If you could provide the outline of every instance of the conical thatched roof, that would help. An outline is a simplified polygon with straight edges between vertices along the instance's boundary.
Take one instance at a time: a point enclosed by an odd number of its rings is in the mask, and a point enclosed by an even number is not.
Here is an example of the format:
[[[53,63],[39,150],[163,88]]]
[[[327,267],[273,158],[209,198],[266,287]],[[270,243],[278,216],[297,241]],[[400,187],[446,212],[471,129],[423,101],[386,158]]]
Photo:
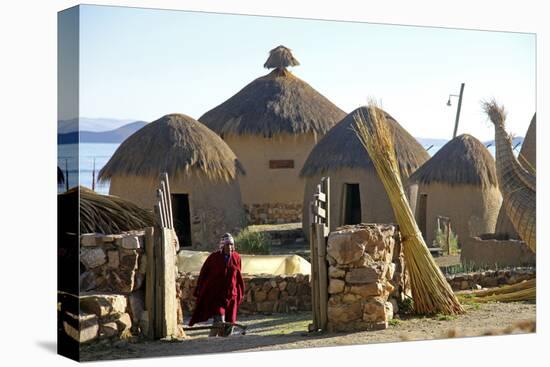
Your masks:
[[[180,173],[200,172],[214,180],[228,181],[236,178],[238,173],[244,173],[234,153],[221,138],[202,124],[190,117],[182,114],[170,114],[148,124],[130,136],[122,143],[108,162],[99,173],[99,180],[106,180],[115,175],[133,175],[153,177],[157,177],[163,172],[167,172],[169,176],[175,176]]]
[[[282,45],[270,50],[270,54],[267,60],[264,64],[264,68],[285,68],[289,66],[296,66],[301,64],[294,57],[290,49]]]
[[[497,186],[497,180],[495,160],[485,146],[476,138],[468,134],[464,134],[454,138],[446,144],[429,160],[416,171],[410,178],[410,182],[418,182],[428,185],[432,183],[444,183],[450,185],[480,185],[483,187]]]
[[[300,174],[302,176],[311,176],[331,170],[343,168],[358,168],[370,170],[375,170],[372,160],[356,135],[353,129],[355,125],[354,116],[361,111],[364,116],[369,116],[366,107],[360,107],[349,114],[325,135],[316,145],[311,152],[304,165]],[[421,165],[430,158],[428,153],[407,131],[386,112],[386,118],[393,136],[398,162],[402,176],[407,177]]]
[[[257,135],[268,137],[280,134],[300,134],[311,133],[323,135],[345,116],[345,113],[309,85],[284,68],[280,68],[276,65],[291,65],[295,60],[290,53],[290,60],[286,52],[280,51],[276,48],[266,63],[265,67],[278,67],[272,72],[253,81],[228,100],[201,116],[198,120],[222,136],[231,135]]]

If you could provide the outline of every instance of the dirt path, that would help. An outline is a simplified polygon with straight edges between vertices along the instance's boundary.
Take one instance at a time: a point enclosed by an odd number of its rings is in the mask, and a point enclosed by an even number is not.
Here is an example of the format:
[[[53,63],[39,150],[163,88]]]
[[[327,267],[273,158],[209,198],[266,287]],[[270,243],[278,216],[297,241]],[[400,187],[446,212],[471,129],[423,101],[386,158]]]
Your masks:
[[[486,334],[490,330],[501,330],[522,321],[535,319],[535,305],[526,303],[492,303],[488,304],[466,305],[467,314],[456,317],[413,318],[393,322],[388,329],[379,331],[348,333],[331,333],[309,334],[305,331],[312,315],[304,313],[288,315],[242,317],[239,321],[250,326],[246,335],[236,335],[226,338],[208,338],[205,331],[188,332],[190,338],[182,341],[141,341],[134,343],[125,342],[105,343],[81,347],[82,360],[98,360],[214,353],[304,348],[401,341],[444,338],[450,336],[474,336]]]

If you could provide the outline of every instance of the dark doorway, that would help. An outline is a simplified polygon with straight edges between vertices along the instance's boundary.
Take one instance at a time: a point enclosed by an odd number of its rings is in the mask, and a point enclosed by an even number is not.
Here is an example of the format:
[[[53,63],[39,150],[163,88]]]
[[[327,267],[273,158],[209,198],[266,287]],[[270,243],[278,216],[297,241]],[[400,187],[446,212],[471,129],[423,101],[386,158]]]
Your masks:
[[[361,213],[361,202],[360,195],[359,184],[345,184],[344,189],[345,193],[345,202],[344,209],[345,207],[344,216],[344,224],[357,224],[361,223],[362,214]]]
[[[428,195],[424,193],[423,193],[419,195],[419,200],[417,212],[418,223],[419,229],[421,232],[425,241],[427,241],[427,232],[426,234],[427,226],[427,203]]]
[[[192,245],[191,234],[190,216],[189,201],[189,194],[171,194],[172,202],[172,206],[174,223],[174,227],[179,241],[180,247],[189,247]]]

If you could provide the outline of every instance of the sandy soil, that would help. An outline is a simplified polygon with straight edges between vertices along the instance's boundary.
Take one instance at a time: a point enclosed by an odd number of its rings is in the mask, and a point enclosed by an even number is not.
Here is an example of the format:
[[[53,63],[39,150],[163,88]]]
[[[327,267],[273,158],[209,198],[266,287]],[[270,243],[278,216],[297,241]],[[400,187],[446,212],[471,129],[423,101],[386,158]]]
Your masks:
[[[208,338],[205,331],[196,331],[188,332],[189,339],[178,341],[142,341],[130,342],[122,341],[83,346],[80,351],[82,360],[98,360],[214,353],[304,348],[387,342],[444,338],[451,336],[477,336],[487,334],[503,333],[503,330],[524,321],[535,321],[535,303],[490,303],[466,305],[467,313],[457,317],[412,318],[393,322],[388,329],[379,331],[347,333],[306,333],[307,327],[311,316],[308,312],[290,315],[254,316],[239,319],[242,323],[248,325],[247,335],[233,335],[227,338]],[[517,329],[515,333],[527,331]]]

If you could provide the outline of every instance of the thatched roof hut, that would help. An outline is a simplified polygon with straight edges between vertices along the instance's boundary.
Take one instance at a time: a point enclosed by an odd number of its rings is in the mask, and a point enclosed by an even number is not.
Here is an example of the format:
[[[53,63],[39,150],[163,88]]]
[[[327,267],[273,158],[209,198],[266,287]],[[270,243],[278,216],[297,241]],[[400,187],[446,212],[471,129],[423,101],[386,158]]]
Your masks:
[[[354,117],[359,113],[367,114],[366,107],[360,107],[349,114],[323,137],[311,152],[301,171],[301,176],[306,179],[306,184],[303,205],[308,206],[317,185],[323,176],[329,176],[331,180],[330,202],[331,220],[331,230],[341,225],[368,222],[386,223],[395,221],[392,208],[382,183],[379,179],[372,161],[370,157],[353,130],[355,122]],[[395,143],[397,159],[403,181],[428,159],[429,155],[425,150],[393,117],[386,113],[386,118]],[[309,219],[309,213],[304,211],[303,225],[305,229]]]
[[[248,174],[241,181],[243,201],[247,209],[251,223],[270,223],[296,221],[300,219],[303,190],[303,182],[298,175],[307,156],[317,141],[345,116],[345,113],[305,82],[288,71],[285,67],[300,65],[289,49],[283,46],[271,50],[269,57],[264,66],[268,68],[275,68],[270,73],[251,82],[236,94],[220,105],[205,113],[199,120],[222,137],[238,156]]]
[[[532,118],[523,142],[518,158],[523,167],[529,170],[534,170],[536,173],[536,112]],[[504,207],[501,207],[498,217],[495,232],[498,235],[507,238],[519,239],[520,238],[513,226],[507,215],[506,215]]]
[[[449,218],[453,232],[458,235],[459,243],[469,237],[494,231],[497,215],[502,201],[502,197],[498,188],[495,161],[485,146],[476,138],[467,134],[463,134],[454,138],[445,145],[429,160],[410,176],[408,182],[410,192],[416,194],[416,200],[410,200],[415,204],[416,220],[429,246],[435,238],[435,234],[439,217]]]
[[[209,249],[217,245],[218,237],[225,232],[238,230],[243,224],[244,215],[238,179],[244,172],[234,153],[221,138],[202,124],[190,117],[182,114],[170,114],[150,123],[127,138],[119,147],[109,161],[99,172],[99,181],[110,180],[110,194],[119,196],[131,201],[144,208],[151,209],[157,200],[156,195],[160,174],[167,171],[169,178],[176,229],[181,245]]]

